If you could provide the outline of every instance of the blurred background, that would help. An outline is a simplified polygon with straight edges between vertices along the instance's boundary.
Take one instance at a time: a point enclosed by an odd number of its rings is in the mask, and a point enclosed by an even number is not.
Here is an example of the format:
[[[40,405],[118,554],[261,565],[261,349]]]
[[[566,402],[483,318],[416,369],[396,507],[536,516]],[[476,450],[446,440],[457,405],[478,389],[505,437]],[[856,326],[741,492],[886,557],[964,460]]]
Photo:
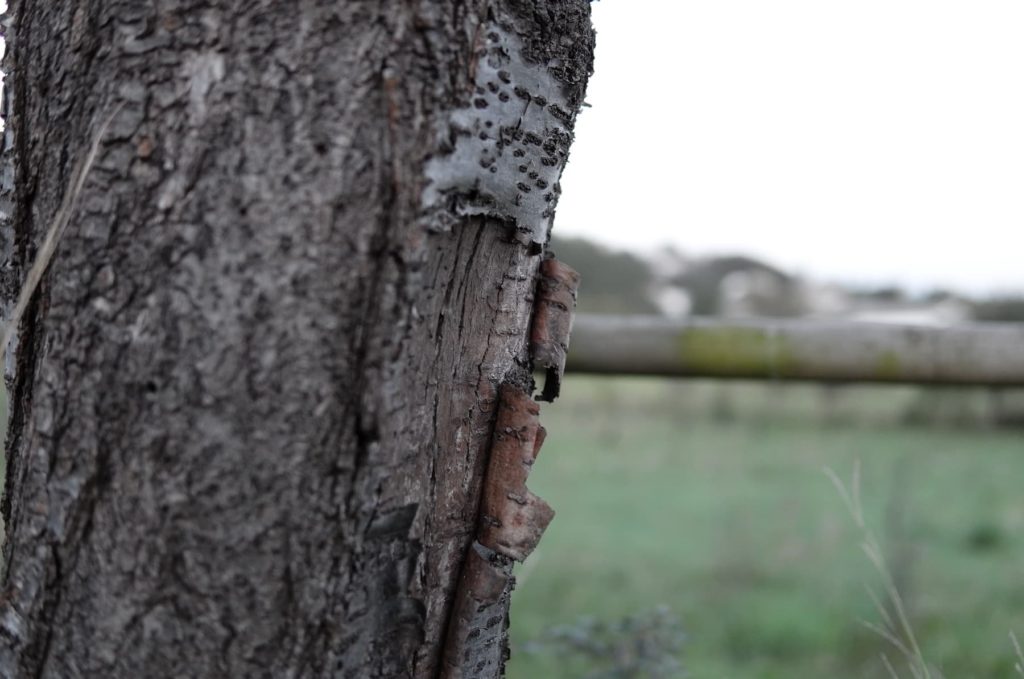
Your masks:
[[[512,677],[892,677],[881,656],[888,656],[898,676],[921,676],[895,644],[910,644],[885,585],[894,584],[931,677],[1016,677],[1011,630],[1024,635],[1024,590],[1018,584],[1024,545],[1024,393],[1010,388],[855,385],[590,376],[568,374],[559,401],[542,409],[549,436],[529,484],[559,512],[536,553],[519,570],[513,610]],[[947,328],[969,323],[1024,323],[1024,191],[1023,5],[1018,2],[876,1],[681,2],[604,0],[592,4],[599,43],[595,71],[564,185],[551,249],[582,273],[578,312],[751,321],[760,318],[872,322]],[[859,527],[825,467],[849,485],[858,466],[865,530]],[[881,572],[861,548],[867,536],[886,560]],[[893,617],[893,640],[868,627],[886,627]]]

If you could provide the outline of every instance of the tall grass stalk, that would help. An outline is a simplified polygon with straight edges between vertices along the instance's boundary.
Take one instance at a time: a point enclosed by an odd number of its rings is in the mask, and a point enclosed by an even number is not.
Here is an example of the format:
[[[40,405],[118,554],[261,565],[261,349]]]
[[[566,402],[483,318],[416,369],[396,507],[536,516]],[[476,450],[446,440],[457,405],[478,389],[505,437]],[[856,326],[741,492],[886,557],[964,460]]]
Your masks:
[[[1024,677],[1024,652],[1014,632],[1011,629],[1009,636],[1014,649],[1016,658],[1014,666],[1016,673],[1022,677]]]
[[[15,307],[7,321],[0,329],[0,352],[5,350],[55,253],[71,218],[76,202],[99,151],[100,145],[115,116],[122,109],[122,104],[117,104],[105,120],[92,140],[88,151],[73,171],[70,183],[64,193],[62,201],[47,231],[42,244],[31,266],[21,287]]]
[[[867,586],[868,594],[880,616],[881,624],[862,621],[864,625],[890,643],[903,657],[911,676],[915,679],[941,679],[941,674],[929,665],[925,659],[909,619],[905,604],[886,561],[878,539],[865,520],[861,498],[861,478],[859,461],[855,461],[850,486],[845,485],[832,468],[825,467],[824,472],[834,485],[860,533],[862,550],[881,578],[883,594],[891,606],[886,606],[874,590]],[[882,654],[882,661],[889,675],[895,679],[900,677],[887,655]]]

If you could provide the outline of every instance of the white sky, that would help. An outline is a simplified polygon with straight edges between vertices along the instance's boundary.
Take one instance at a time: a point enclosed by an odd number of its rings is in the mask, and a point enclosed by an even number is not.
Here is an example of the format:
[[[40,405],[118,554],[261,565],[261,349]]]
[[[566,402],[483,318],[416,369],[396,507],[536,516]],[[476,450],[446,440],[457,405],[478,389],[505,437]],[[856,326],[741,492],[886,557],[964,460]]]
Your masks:
[[[973,292],[1024,291],[1024,1],[1011,0],[605,0],[592,4],[598,39],[596,64],[587,99],[592,106],[582,112],[555,222],[556,235],[584,235],[613,245],[648,251],[668,242],[691,254],[743,250],[817,278],[868,284],[900,283],[918,289],[941,285]]]

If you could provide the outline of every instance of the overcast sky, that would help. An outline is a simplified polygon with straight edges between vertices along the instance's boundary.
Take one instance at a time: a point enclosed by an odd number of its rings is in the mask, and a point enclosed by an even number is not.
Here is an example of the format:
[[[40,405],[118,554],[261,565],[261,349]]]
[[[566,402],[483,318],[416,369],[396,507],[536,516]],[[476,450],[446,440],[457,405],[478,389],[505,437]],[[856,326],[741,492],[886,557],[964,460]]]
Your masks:
[[[822,279],[871,284],[897,283],[920,289],[943,285],[969,291],[1024,291],[1024,2],[1017,0],[604,0],[592,4],[598,39],[596,65],[568,167],[555,223],[556,235],[583,235],[615,245],[648,250],[668,242],[690,253],[749,252]]]

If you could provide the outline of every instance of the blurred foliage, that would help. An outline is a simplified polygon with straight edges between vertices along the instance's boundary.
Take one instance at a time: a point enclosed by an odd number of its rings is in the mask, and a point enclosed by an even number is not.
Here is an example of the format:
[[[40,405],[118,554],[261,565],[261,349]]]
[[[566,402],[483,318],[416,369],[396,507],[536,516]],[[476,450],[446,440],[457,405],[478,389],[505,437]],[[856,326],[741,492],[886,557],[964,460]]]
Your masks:
[[[885,286],[868,288],[853,288],[848,291],[850,295],[856,299],[880,302],[893,303],[906,301],[911,298],[906,291],[897,286],[889,285]],[[938,297],[938,293],[927,295],[925,299],[933,299],[934,302],[947,297]]]
[[[550,248],[560,259],[575,268],[581,275],[578,311],[585,312],[625,314],[648,314],[657,313],[657,308],[651,298],[651,287],[653,283],[653,274],[649,265],[645,260],[631,253],[616,251],[585,239],[552,237]]]
[[[972,304],[973,313],[976,319],[980,321],[1003,322],[1024,322],[1024,296],[998,296],[990,299],[977,301]]]
[[[679,660],[685,637],[680,620],[666,607],[660,606],[648,611],[609,622],[581,616],[574,624],[557,625],[547,629],[539,637],[523,645],[524,652],[536,655],[549,655],[560,664],[559,678],[578,677],[582,679],[664,679],[683,676],[682,666]],[[577,664],[587,668],[577,672],[572,671]]]
[[[722,283],[731,275],[742,272],[753,272],[761,275],[764,280],[770,280],[777,291],[769,300],[762,302],[761,316],[797,316],[801,310],[800,298],[797,289],[797,282],[793,277],[766,263],[746,256],[724,256],[695,261],[681,276],[671,282],[687,289],[691,296],[692,305],[691,310],[694,315],[708,316],[720,314],[721,310]]]
[[[613,249],[584,238],[561,238],[553,235],[550,246],[559,258],[577,269],[582,275],[578,307],[581,312],[627,314],[658,314],[658,306],[654,301],[666,287],[685,289],[690,298],[690,314],[702,316],[715,316],[723,313],[724,298],[728,296],[729,282],[738,283],[745,289],[744,300],[748,312],[764,317],[796,317],[808,312],[807,302],[802,291],[803,282],[796,276],[759,259],[741,255],[689,258],[673,250],[671,258],[680,264],[672,273],[656,268],[651,260],[635,253]],[[894,285],[872,287],[846,286],[842,292],[859,305],[887,307],[894,305],[930,305],[949,300],[966,302],[977,321],[1024,322],[1024,295],[1007,295],[969,299],[953,291],[940,288],[918,294]]]
[[[986,428],[1019,429],[1024,428],[1024,390],[1004,387],[976,388],[948,387],[917,388],[916,395],[901,408],[902,422],[907,425],[956,427],[961,428]]]

